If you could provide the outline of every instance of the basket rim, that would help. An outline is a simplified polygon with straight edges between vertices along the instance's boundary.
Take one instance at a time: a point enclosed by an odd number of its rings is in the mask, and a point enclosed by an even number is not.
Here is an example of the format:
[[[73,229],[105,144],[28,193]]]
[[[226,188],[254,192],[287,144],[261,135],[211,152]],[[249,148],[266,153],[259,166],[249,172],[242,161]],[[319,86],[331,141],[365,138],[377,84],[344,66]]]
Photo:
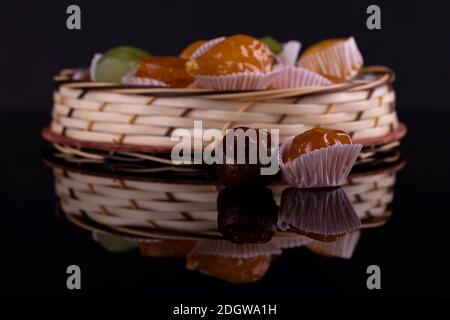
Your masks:
[[[158,97],[183,97],[194,96],[210,99],[237,100],[247,100],[276,99],[298,97],[303,97],[324,94],[352,91],[352,92],[373,89],[383,85],[392,83],[395,79],[395,74],[393,70],[385,66],[375,66],[364,67],[358,74],[376,74],[380,75],[378,78],[369,80],[356,80],[343,83],[326,86],[305,87],[281,89],[270,89],[251,91],[237,91],[223,92],[206,89],[198,89],[186,88],[178,89],[163,87],[136,85],[128,85],[105,83],[101,82],[68,80],[59,80],[61,76],[56,76],[55,80],[60,83],[62,87],[69,89],[76,89],[81,90],[79,98],[81,98],[89,92],[96,91],[103,91],[112,93],[140,95]],[[67,72],[68,68],[62,71]]]
[[[75,147],[88,148],[110,151],[137,152],[150,153],[170,154],[172,150],[172,147],[158,146],[123,144],[117,144],[105,142],[84,141],[60,135],[52,131],[50,127],[46,127],[40,132],[43,139],[51,143],[56,143],[68,145]],[[407,133],[407,128],[405,124],[400,122],[395,130],[379,137],[363,139],[359,140],[355,139],[354,143],[362,144],[364,147],[388,143],[401,140]]]

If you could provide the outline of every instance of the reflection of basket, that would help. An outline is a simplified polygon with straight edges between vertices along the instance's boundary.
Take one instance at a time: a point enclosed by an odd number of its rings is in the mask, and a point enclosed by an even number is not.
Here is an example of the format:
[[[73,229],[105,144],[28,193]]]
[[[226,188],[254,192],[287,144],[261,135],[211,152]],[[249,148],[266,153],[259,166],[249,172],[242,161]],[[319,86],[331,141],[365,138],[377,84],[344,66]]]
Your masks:
[[[56,191],[60,199],[62,208],[72,222],[80,224],[84,216],[108,229],[124,233],[131,236],[150,237],[163,237],[176,238],[177,234],[189,238],[217,237],[217,196],[220,188],[214,184],[195,184],[168,182],[143,181],[114,177],[99,176],[55,168]],[[390,214],[388,204],[392,201],[393,193],[392,187],[395,182],[395,171],[386,171],[373,174],[350,176],[345,185],[344,189],[352,202],[359,217],[363,219],[363,226],[374,226],[384,222]],[[276,184],[271,186],[276,202],[279,203],[282,191],[287,187],[284,185]],[[277,236],[287,235],[278,232]]]
[[[151,152],[169,152],[176,141],[171,141],[171,133],[178,128],[186,128],[191,133],[195,120],[202,120],[203,129],[212,128],[223,129],[240,126],[280,129],[280,139],[317,126],[323,126],[344,130],[350,133],[356,142],[365,145],[382,144],[400,139],[405,133],[404,125],[399,125],[395,108],[395,94],[391,87],[393,74],[389,69],[382,67],[367,67],[354,82],[329,86],[231,93],[219,93],[202,90],[147,88],[116,86],[99,83],[81,83],[77,82],[62,84],[54,96],[53,120],[50,129],[44,130],[44,137],[52,142],[79,147],[144,153]]]

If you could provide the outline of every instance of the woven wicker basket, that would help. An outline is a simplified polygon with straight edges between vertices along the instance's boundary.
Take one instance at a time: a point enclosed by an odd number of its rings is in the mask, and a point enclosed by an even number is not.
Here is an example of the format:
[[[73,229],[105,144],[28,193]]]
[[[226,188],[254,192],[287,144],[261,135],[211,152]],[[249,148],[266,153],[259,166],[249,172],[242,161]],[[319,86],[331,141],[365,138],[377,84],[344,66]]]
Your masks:
[[[406,132],[406,128],[398,121],[395,106],[395,95],[391,85],[395,77],[390,69],[383,67],[366,67],[353,82],[322,87],[313,87],[245,92],[214,92],[197,89],[177,89],[119,86],[113,86],[109,84],[89,82],[70,82],[62,84],[54,95],[54,103],[51,126],[43,131],[43,137],[63,147],[90,148],[110,151],[114,150],[138,154],[155,153],[169,153],[176,142],[171,141],[171,133],[178,128],[193,129],[195,120],[202,120],[203,129],[216,128],[223,130],[239,126],[270,129],[279,129],[281,139],[314,127],[321,126],[344,130],[351,134],[355,142],[368,146],[384,144],[399,140]]]
[[[83,173],[73,170],[54,167],[56,192],[60,200],[61,207],[67,218],[73,223],[92,231],[106,230],[128,236],[151,238],[187,239],[220,238],[217,229],[217,197],[220,187],[212,181],[208,183],[184,183],[139,180],[117,176],[101,176],[90,173]],[[397,163],[394,167],[380,171],[350,175],[343,188],[352,202],[357,213],[363,222],[363,227],[374,227],[383,224],[391,213],[388,206],[393,199],[393,188],[396,173],[403,163]],[[272,184],[271,188],[276,202],[279,204],[282,191],[288,186],[281,184]],[[277,232],[276,237],[292,237],[293,233]]]

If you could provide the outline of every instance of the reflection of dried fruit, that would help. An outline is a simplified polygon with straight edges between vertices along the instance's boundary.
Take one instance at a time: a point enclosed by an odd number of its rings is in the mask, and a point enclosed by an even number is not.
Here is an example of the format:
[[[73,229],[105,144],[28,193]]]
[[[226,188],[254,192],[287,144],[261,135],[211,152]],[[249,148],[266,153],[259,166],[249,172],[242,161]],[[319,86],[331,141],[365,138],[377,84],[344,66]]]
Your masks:
[[[187,268],[190,270],[197,270],[208,275],[227,281],[231,283],[239,284],[255,282],[261,279],[265,275],[269,268],[272,260],[272,256],[258,256],[246,258],[219,256],[204,254],[192,254],[188,257],[187,264]]]
[[[185,59],[189,59],[194,52],[201,46],[207,42],[206,40],[199,40],[190,44],[185,48],[183,50],[181,54],[180,53],[180,57]]]
[[[134,76],[141,77],[146,77],[160,81],[172,87],[179,88],[183,88],[188,86],[195,80],[186,72],[185,65],[186,60],[182,58],[173,56],[151,56],[143,59],[139,62],[138,67]]]
[[[269,48],[261,41],[252,37],[244,35],[237,35],[226,38],[212,47],[206,52],[198,57],[190,59],[186,65],[187,71],[193,75],[202,75],[217,76],[237,73],[242,72],[267,72],[271,71],[274,63],[274,58]]]
[[[294,160],[300,156],[304,154],[308,153],[314,150],[327,147],[332,145],[336,145],[351,144],[352,142],[351,137],[345,132],[340,130],[336,130],[323,128],[314,128],[296,136],[283,154],[283,162],[288,163]]]
[[[133,244],[126,240],[121,237],[111,234],[104,233],[100,233],[95,235],[95,237],[99,244],[107,250],[111,252],[118,252],[116,253],[127,252],[132,250],[136,247]]]
[[[141,253],[141,255],[149,257],[186,257],[193,248],[197,242],[192,240],[178,240],[162,239],[160,240],[151,241],[145,242],[140,242],[139,246]]]
[[[306,244],[306,248],[318,254],[328,257],[337,257],[345,259],[349,259],[351,258],[360,238],[361,232],[360,230],[353,232],[346,235],[344,237],[333,242],[324,242],[315,240]]]
[[[273,198],[272,191],[266,188],[236,189],[225,188],[220,192],[217,200],[218,212],[218,229],[227,240],[237,243],[264,243],[269,241],[272,237],[277,229],[276,225],[278,220],[278,208]]]

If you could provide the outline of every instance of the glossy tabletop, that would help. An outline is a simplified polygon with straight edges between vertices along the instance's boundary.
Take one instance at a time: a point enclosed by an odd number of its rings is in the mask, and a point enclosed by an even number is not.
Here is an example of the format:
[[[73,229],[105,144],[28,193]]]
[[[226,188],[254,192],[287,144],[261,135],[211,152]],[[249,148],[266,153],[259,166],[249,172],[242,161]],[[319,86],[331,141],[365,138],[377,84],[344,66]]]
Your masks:
[[[260,248],[255,250],[273,250],[266,274],[251,283],[237,284],[192,269],[192,261],[185,257],[165,257],[164,252],[173,248],[158,248],[163,251],[148,258],[137,248],[123,252],[112,252],[100,244],[96,235],[72,223],[65,216],[55,192],[55,177],[44,159],[48,154],[48,146],[40,137],[40,130],[49,121],[49,115],[44,113],[30,113],[26,116],[14,112],[1,114],[0,125],[2,141],[0,186],[3,250],[1,269],[2,279],[1,297],[5,299],[55,299],[59,300],[92,299],[163,300],[165,304],[231,301],[242,303],[257,299],[261,302],[282,304],[293,299],[350,297],[362,299],[449,298],[450,278],[448,274],[449,261],[448,240],[450,203],[448,199],[450,172],[448,168],[450,157],[448,138],[449,113],[400,113],[400,119],[407,124],[409,131],[401,146],[401,157],[405,163],[402,169],[395,172],[395,183],[388,189],[390,198],[385,203],[391,215],[382,222],[371,226],[364,222],[344,254],[302,244],[280,249]],[[276,206],[271,196],[265,198],[264,192],[242,200],[242,196],[222,191],[219,198],[228,214],[244,203],[249,211],[264,212],[261,217],[255,217],[262,229],[252,235],[257,238],[279,238],[281,212],[271,216],[271,206]],[[246,219],[223,216],[208,218],[207,232],[181,233],[181,239],[225,241],[223,235],[229,222],[245,225]],[[66,286],[67,266],[75,264],[82,269],[82,290],[68,290]],[[369,290],[366,283],[368,276],[367,267],[375,264],[381,269],[381,290]],[[305,197],[300,203],[335,201],[305,194],[279,194],[272,190],[277,202],[284,197],[292,197],[287,203],[294,203],[294,199]],[[228,233],[228,237],[241,239],[235,225]],[[166,238],[180,238],[180,232],[172,232]],[[216,198],[211,198],[209,203],[216,203]],[[217,209],[207,207],[210,213]],[[218,224],[221,230],[214,230]]]

